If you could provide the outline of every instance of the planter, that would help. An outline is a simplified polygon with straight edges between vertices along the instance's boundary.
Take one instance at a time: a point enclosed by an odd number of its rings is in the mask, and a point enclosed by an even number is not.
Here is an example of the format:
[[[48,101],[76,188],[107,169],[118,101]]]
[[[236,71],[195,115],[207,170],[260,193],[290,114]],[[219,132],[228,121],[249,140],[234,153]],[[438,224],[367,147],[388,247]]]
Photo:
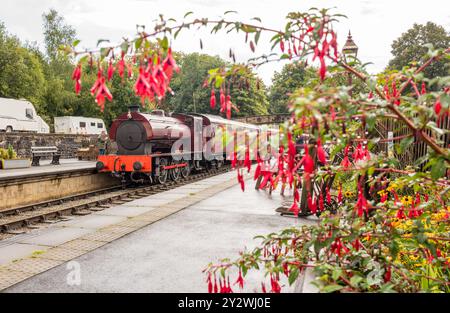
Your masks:
[[[10,160],[6,159],[1,159],[1,168],[4,169],[15,169],[26,168],[31,167],[31,161],[28,159],[14,159]]]

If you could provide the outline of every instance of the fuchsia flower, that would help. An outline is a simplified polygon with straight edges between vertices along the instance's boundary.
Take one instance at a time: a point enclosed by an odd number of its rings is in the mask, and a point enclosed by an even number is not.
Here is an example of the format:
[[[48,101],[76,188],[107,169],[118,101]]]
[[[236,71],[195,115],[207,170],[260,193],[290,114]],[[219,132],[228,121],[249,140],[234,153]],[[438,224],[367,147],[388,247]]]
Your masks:
[[[300,212],[297,202],[299,201],[294,199],[294,203],[293,204],[289,210],[289,211],[293,212],[295,216],[298,216],[299,214],[299,210]]]
[[[358,183],[358,198],[355,209],[357,210],[357,213],[359,217],[363,216],[364,212],[368,213],[368,203],[364,195],[363,188]]]
[[[341,163],[341,166],[345,168],[348,168],[351,164],[349,160],[348,153],[349,155],[349,150],[350,146],[348,145],[347,145],[344,150],[344,157]]]
[[[115,70],[112,62],[112,58],[109,62],[109,65],[107,71],[107,79],[109,82],[112,78]]]
[[[343,198],[342,191],[342,186],[340,183],[338,191],[338,203],[342,203]]]
[[[242,274],[241,269],[239,269],[239,274],[237,279],[235,283],[233,284],[238,284],[241,290],[242,288],[243,290],[244,284],[244,280]]]
[[[434,107],[434,111],[437,116],[439,115],[442,109],[442,105],[439,98],[438,98],[436,102],[435,103]]]
[[[81,92],[81,80],[82,68],[80,62],[75,68],[72,74],[72,80],[76,81],[75,82],[75,91],[77,95]]]
[[[213,109],[214,109],[216,104],[216,100],[214,88],[211,89],[210,103],[210,107]]]
[[[96,81],[90,91],[92,95],[95,95],[96,102],[100,108],[102,112],[104,111],[104,107],[105,99],[107,99],[111,102],[113,98],[112,95],[107,87],[105,83],[105,78],[103,77],[103,73],[101,69],[100,68],[97,75],[98,77]]]
[[[314,171],[314,162],[310,155],[309,154],[308,146],[306,143],[304,146],[304,151],[305,153],[302,159],[303,168],[307,178],[308,180],[310,177],[310,173],[311,175]]]
[[[317,141],[317,153],[319,162],[323,164],[324,165],[326,165],[326,157],[325,152],[321,143],[321,139],[319,138]]]

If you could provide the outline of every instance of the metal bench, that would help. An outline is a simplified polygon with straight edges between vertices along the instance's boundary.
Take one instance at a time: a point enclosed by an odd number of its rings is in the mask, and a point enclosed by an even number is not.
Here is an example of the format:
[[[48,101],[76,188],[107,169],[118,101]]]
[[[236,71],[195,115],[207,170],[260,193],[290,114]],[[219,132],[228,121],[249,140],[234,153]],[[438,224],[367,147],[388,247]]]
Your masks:
[[[54,165],[60,165],[60,158],[61,154],[59,152],[57,147],[55,146],[40,147],[34,146],[35,147],[31,147],[32,161],[32,166],[40,166],[40,158],[44,156],[51,155],[52,155],[52,160],[51,164]]]

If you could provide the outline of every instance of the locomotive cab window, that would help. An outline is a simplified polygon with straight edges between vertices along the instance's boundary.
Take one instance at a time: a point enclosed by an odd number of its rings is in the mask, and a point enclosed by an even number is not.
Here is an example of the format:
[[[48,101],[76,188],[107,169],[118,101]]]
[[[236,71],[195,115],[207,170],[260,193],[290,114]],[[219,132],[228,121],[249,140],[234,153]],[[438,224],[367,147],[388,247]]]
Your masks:
[[[90,125],[90,126],[95,127],[96,125],[96,123],[95,122],[91,122]]]
[[[86,122],[80,122],[79,124],[80,128],[86,128]]]
[[[103,128],[103,123],[98,123],[97,126],[100,130],[101,129]]]

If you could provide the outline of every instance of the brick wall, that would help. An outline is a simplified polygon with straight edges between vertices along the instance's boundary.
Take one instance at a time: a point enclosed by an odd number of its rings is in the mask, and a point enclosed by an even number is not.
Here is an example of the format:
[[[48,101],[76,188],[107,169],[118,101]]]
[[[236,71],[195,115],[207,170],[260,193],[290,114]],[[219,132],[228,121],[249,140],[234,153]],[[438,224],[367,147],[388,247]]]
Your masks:
[[[0,148],[8,148],[8,145],[12,145],[19,157],[31,157],[31,146],[57,146],[61,152],[61,158],[76,158],[76,152],[78,148],[87,146],[90,144],[97,144],[97,135],[77,135],[55,134],[18,133],[0,133]]]

